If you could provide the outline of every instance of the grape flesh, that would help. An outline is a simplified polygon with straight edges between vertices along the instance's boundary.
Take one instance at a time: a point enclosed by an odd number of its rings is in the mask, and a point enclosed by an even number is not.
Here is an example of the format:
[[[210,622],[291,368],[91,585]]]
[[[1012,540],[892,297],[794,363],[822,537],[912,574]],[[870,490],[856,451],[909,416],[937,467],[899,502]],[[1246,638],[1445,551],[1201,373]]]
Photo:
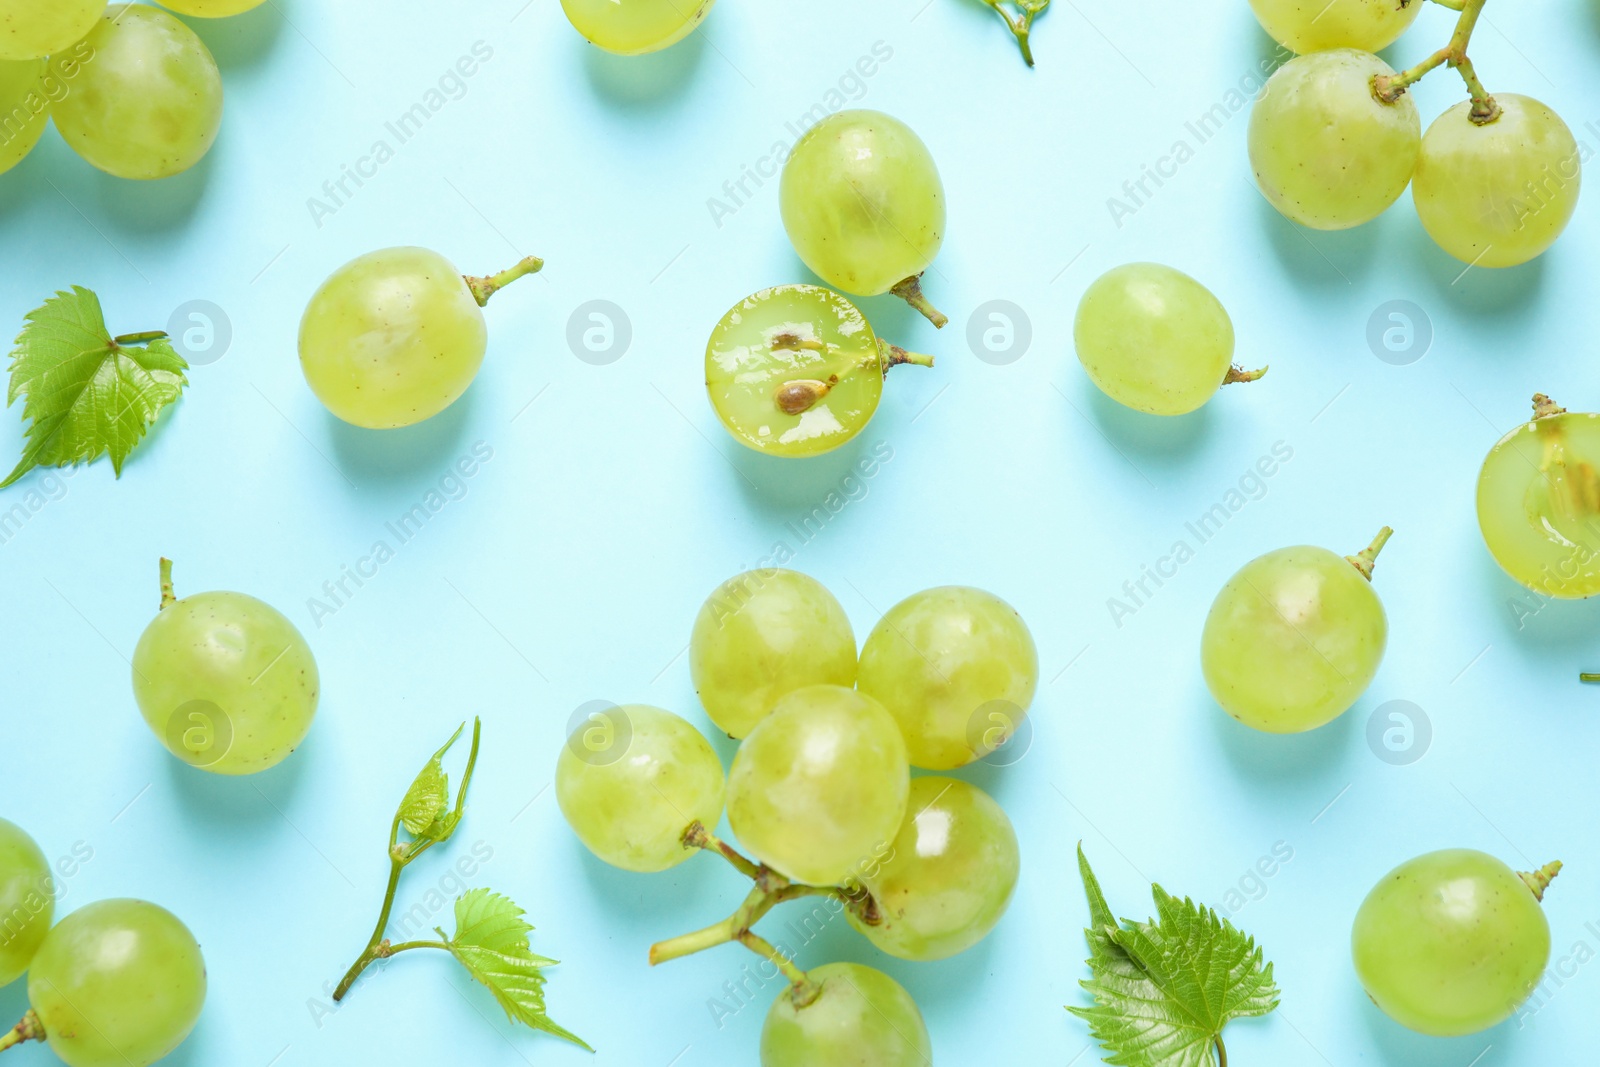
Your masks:
[[[703,735],[684,719],[664,709],[642,705],[625,705],[578,725],[559,755],[555,780],[557,799],[563,815],[585,846],[603,861],[628,871],[657,872],[678,865],[694,853],[681,842],[684,832],[694,820],[713,831],[722,817],[725,775],[719,759]]]
[[[783,696],[796,689],[820,683],[848,687],[855,685],[857,660],[855,637],[843,607],[821,583],[799,572],[774,568],[743,573],[723,583],[706,601],[695,620],[689,651],[691,675],[706,712],[717,726],[732,737],[744,738]]]
[[[1425,229],[1440,247],[1458,259],[1475,266],[1499,268],[1522,264],[1545,252],[1563,232],[1575,211],[1581,184],[1581,154],[1572,132],[1556,113],[1537,100],[1515,93],[1495,96],[1503,111],[1499,118],[1481,127],[1470,120],[1471,101],[1463,101],[1436,119],[1423,138],[1413,185],[1413,200]]]
[[[49,934],[34,959],[28,978],[28,997],[43,1026],[52,1052],[70,1067],[147,1067],[172,1052],[191,1033],[203,1007],[207,985],[204,961],[194,937],[182,922],[160,906],[137,900],[115,899],[92,903],[65,917]]]
[[[889,709],[905,736],[913,766],[934,770],[949,770],[988,756],[1010,739],[1025,717],[1038,685],[1038,658],[1032,635],[1014,608],[996,596],[974,588],[950,586],[918,592],[891,608],[869,635],[862,650],[857,687]]]
[[[39,59],[67,49],[89,33],[106,8],[106,0],[0,0],[0,61],[17,61]]]
[[[639,55],[664,49],[680,41],[699,26],[711,10],[714,0],[562,0],[562,6],[571,24],[592,43],[607,51],[623,55]]]
[[[158,0],[162,5],[179,13],[197,17],[214,18],[234,16],[254,9],[262,4],[265,0]]]
[[[873,896],[883,920],[876,925],[862,922],[853,910],[846,911],[853,926],[885,952],[904,959],[922,961],[942,959],[966,950],[986,937],[1007,911],[1020,873],[1020,854],[1013,826],[998,803],[977,787],[956,779],[930,776],[913,779],[904,822],[884,863],[864,873],[861,880]]]
[[[1181,415],[1201,407],[1229,377],[1234,351],[1234,329],[1226,310],[1210,291],[1191,277],[1172,268],[1154,263],[1137,263],[1118,266],[1096,280],[1084,294],[1077,312],[1073,333],[1078,357],[1095,385],[1117,402],[1136,410],[1159,415]]]
[[[874,699],[841,686],[821,685],[799,689],[785,696],[748,736],[737,753],[728,780],[728,815],[733,832],[755,857],[796,882],[830,887],[852,882],[887,849],[896,836],[906,810],[910,782],[905,743],[894,720]]]
[[[0,817],[0,988],[10,984],[25,972],[50,928],[55,906],[54,885],[46,858],[31,837],[18,826]]]
[[[1300,54],[1345,48],[1374,53],[1386,48],[1402,35],[1425,5],[1419,2],[1402,3],[1396,0],[1251,0],[1251,6],[1265,31],[1281,44]]]
[[[807,977],[819,990],[814,1000],[797,1007],[795,988],[791,986],[775,1000],[763,1024],[760,1049],[760,1067],[929,1067],[932,1062],[932,1049],[923,1018],[910,994],[889,976],[868,966],[836,962],[810,970]]]
[[[12,169],[31,152],[42,135],[49,118],[49,110],[42,83],[48,65],[44,59],[21,61],[0,61],[0,174]]]
[[[1477,514],[1484,540],[1495,559],[1512,578],[1538,593],[1557,598],[1582,598],[1600,593],[1600,414],[1560,413],[1538,418],[1511,431],[1491,449],[1481,469],[1477,492]]]
[[[1273,74],[1252,110],[1248,134],[1249,153],[1258,186],[1270,203],[1287,218],[1313,228],[1330,231],[1352,227],[1376,218],[1402,195],[1417,165],[1421,139],[1420,117],[1408,93],[1390,105],[1374,96],[1373,78],[1396,73],[1378,57],[1349,48],[1298,56]]]
[[[79,56],[84,48],[52,57],[52,74],[66,86],[65,94],[51,103],[51,114],[66,143],[93,166],[123,179],[153,180],[177,174],[195,166],[213,146],[224,113],[221,75],[211,54],[193,30],[171,14],[152,6],[117,4],[109,7],[84,40],[89,55]]]
[[[1520,876],[1499,860],[1476,850],[1454,849],[1425,854],[1402,865],[1384,877],[1362,903],[1352,930],[1352,948],[1357,974],[1370,997],[1390,1018],[1419,1033],[1444,1037],[1475,1034],[1510,1017],[1537,987],[1552,951],[1550,927],[1536,895]]]

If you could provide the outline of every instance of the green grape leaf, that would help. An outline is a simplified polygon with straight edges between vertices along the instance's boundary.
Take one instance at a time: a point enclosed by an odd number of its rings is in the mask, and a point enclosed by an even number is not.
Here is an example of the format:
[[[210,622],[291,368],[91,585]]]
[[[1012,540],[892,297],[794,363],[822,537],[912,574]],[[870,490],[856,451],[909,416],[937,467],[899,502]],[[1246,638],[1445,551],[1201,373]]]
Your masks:
[[[22,459],[0,485],[3,490],[37,466],[76,466],[109,454],[118,478],[124,462],[165,407],[176,401],[187,384],[185,363],[162,333],[152,333],[114,339],[107,330],[100,302],[94,292],[75,285],[71,292],[62,291],[28,314],[12,353],[7,407],[26,397],[22,415],[29,422]]]
[[[442,767],[441,757],[435,755],[419,773],[409,788],[398,810],[397,818],[413,836],[439,836],[433,832],[436,823],[441,823],[447,812],[449,800],[448,778]]]
[[[1092,1035],[1110,1055],[1105,1062],[1122,1067],[1217,1067],[1222,1030],[1232,1019],[1269,1014],[1279,1004],[1279,991],[1273,980],[1273,968],[1253,939],[1193,900],[1173,898],[1158,885],[1152,887],[1158,918],[1145,922],[1116,921],[1080,845],[1079,866],[1089,904],[1091,925],[1085,932],[1090,948],[1091,978],[1080,983],[1095,999],[1092,1007],[1068,1007],[1069,1011],[1088,1022]]]
[[[521,1023],[569,1041],[589,1051],[594,1051],[580,1038],[551,1021],[546,1014],[542,968],[555,965],[556,961],[531,953],[527,939],[533,928],[523,919],[524,911],[510,899],[486,889],[472,889],[456,900],[456,935],[445,938],[446,947],[476,981],[486,986],[513,1023]]]

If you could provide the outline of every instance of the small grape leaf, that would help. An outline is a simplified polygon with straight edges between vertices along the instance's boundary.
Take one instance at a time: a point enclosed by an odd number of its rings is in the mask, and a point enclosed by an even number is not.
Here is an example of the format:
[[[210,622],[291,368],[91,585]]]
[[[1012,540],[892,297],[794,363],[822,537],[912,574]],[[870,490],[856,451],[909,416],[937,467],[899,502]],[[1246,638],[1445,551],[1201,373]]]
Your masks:
[[[1150,922],[1116,922],[1080,844],[1079,866],[1089,904],[1091,925],[1085,932],[1090,948],[1091,979],[1079,983],[1094,997],[1093,1007],[1069,1007],[1069,1011],[1088,1022],[1092,1035],[1110,1055],[1105,1062],[1120,1067],[1216,1067],[1221,1031],[1232,1019],[1264,1015],[1278,1007],[1279,991],[1273,980],[1273,967],[1253,940],[1206,907],[1170,896],[1159,885],[1151,887],[1159,918]]]
[[[75,285],[71,292],[61,291],[30,313],[12,351],[7,407],[25,396],[23,416],[29,422],[22,459],[0,485],[3,490],[37,466],[76,466],[109,454],[117,478],[126,459],[164,408],[176,401],[188,383],[184,373],[189,368],[163,334],[144,334],[114,340],[106,328],[101,304],[94,292]]]
[[[546,1014],[542,968],[555,965],[556,961],[531,953],[527,939],[533,928],[523,919],[524,911],[510,899],[486,889],[473,889],[456,900],[455,909],[457,930],[454,937],[443,937],[450,952],[477,982],[487,987],[512,1022],[538,1029],[593,1051],[582,1039],[551,1021]]]

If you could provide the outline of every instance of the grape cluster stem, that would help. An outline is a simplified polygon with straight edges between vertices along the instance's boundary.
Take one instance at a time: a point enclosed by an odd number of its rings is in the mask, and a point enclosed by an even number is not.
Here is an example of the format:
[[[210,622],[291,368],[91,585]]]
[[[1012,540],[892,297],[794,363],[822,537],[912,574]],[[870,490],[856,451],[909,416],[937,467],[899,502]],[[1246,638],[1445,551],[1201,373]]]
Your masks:
[[[1434,0],[1443,6],[1461,12],[1455,30],[1448,44],[1412,67],[1393,75],[1376,75],[1373,83],[1374,95],[1382,102],[1392,104],[1398,101],[1409,87],[1440,66],[1448,65],[1457,70],[1468,87],[1472,105],[1469,116],[1475,124],[1486,125],[1498,119],[1504,111],[1481,82],[1467,53],[1470,40],[1487,0]]]
[[[36,1013],[30,1008],[15,1027],[0,1036],[0,1051],[19,1045],[31,1040],[43,1042],[46,1038],[45,1029]]]

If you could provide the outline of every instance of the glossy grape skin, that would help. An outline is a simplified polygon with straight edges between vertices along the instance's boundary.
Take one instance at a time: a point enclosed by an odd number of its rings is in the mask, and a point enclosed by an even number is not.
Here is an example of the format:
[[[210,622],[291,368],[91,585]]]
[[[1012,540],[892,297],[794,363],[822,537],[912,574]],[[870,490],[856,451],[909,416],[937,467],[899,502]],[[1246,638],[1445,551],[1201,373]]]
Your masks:
[[[33,150],[48,123],[49,111],[42,83],[47,67],[45,59],[16,61],[0,61],[0,175],[12,169]],[[17,115],[26,116],[21,122],[17,121]]]
[[[331,275],[314,294],[300,323],[299,348],[302,371],[314,393],[332,413],[348,423],[367,428],[396,428],[412,425],[438,414],[457,400],[472,383],[481,366],[489,340],[483,313],[463,275],[446,258],[424,248],[401,247],[372,252],[350,261]]]
[[[14,823],[0,817],[0,987],[6,986],[25,972],[48,931],[53,917],[55,901],[53,880],[46,857],[29,835]]]
[[[35,958],[28,979],[29,1002],[43,1025],[51,1050],[69,1067],[146,1067],[171,1053],[192,1031],[204,1004],[207,981],[201,949],[185,925],[162,907],[138,900],[116,899],[92,903],[65,917],[48,935]]]
[[[112,5],[83,41],[93,54],[81,59],[77,50],[52,57],[52,74],[67,86],[67,93],[51,103],[51,115],[66,142],[92,165],[116,177],[151,181],[180,173],[196,165],[210,149],[221,126],[224,88],[213,56],[193,30],[171,14],[149,5]]]
[[[1012,606],[990,593],[967,587],[949,586],[921,591],[893,606],[868,636],[861,654],[857,685],[889,710],[901,727],[914,766],[932,770],[954,769],[989,755],[1016,730],[1031,705],[1038,683],[1037,649],[1026,625]],[[1004,736],[993,734],[998,725]]]
[[[1234,354],[1234,329],[1225,308],[1208,289],[1186,274],[1158,263],[1133,263],[1114,268],[1092,283],[1080,301],[1073,330],[1077,355],[1094,384],[1119,403],[1139,411],[1161,415],[1182,415],[1203,406],[1228,377]]]
[[[595,724],[581,723],[559,755],[555,780],[558,804],[565,818],[584,845],[601,860],[625,870],[654,873],[676,866],[694,853],[681,842],[683,833],[694,820],[713,831],[722,817],[725,779],[721,762],[703,735],[684,719],[668,711],[645,705],[626,705],[608,712],[607,735],[597,744],[586,743],[584,735]],[[621,755],[608,750],[612,744],[626,745]]]
[[[1298,57],[1276,71],[1252,109],[1248,136],[1249,154],[1259,188],[1273,206],[1289,219],[1319,230],[1347,229],[1374,219],[1401,196],[1416,167],[1421,138],[1420,117],[1409,93],[1392,104],[1381,103],[1373,94],[1373,78],[1395,72],[1378,57],[1346,48]]]
[[[832,963],[808,971],[809,980],[821,987],[817,998],[803,1008],[794,1006],[794,987],[787,988],[771,1006],[763,1026],[760,1049],[760,1067],[928,1067],[932,1062],[932,1049],[923,1017],[909,993],[888,975],[860,964]]]
[[[723,583],[703,604],[694,623],[689,651],[691,677],[711,721],[732,737],[744,738],[784,694],[815,683],[850,687],[855,684],[857,660],[855,637],[843,607],[820,582],[796,571],[774,568],[743,573]]]
[[[1498,119],[1480,127],[1469,120],[1470,101],[1463,101],[1434,120],[1423,139],[1413,185],[1413,200],[1425,229],[1440,247],[1461,261],[1480,267],[1503,268],[1527,262],[1546,251],[1565,229],[1575,210],[1581,185],[1581,153],[1571,131],[1555,112],[1535,99],[1514,93],[1494,97],[1504,111]]]
[[[847,110],[833,114],[810,127],[788,155],[780,183],[780,206],[785,229],[804,264],[831,286],[859,295],[878,295],[926,270],[940,249],[946,224],[943,186],[928,148],[908,126],[888,115],[870,110]]]
[[[318,705],[320,681],[312,651],[294,625],[277,610],[256,598],[233,592],[206,592],[178,600],[161,610],[142,634],[132,658],[134,694],[148,726],[176,757],[202,769],[224,775],[252,774],[270,768],[285,759],[307,735]]]
[[[1453,849],[1434,852],[1410,860],[1385,876],[1361,904],[1352,929],[1352,950],[1357,974],[1370,997],[1390,1018],[1419,1033],[1443,1037],[1475,1034],[1510,1017],[1536,988],[1550,957],[1551,935],[1548,921],[1536,896],[1518,875],[1495,857],[1473,850]]]
[[[1272,551],[1249,562],[1232,577],[1217,596],[1206,619],[1202,639],[1202,668],[1211,694],[1230,715],[1254,729],[1272,733],[1299,733],[1325,725],[1346,711],[1365,691],[1379,667],[1387,640],[1386,614],[1371,584],[1347,558],[1315,546],[1296,546]]]
[[[1564,413],[1535,419],[1508,433],[1490,450],[1479,475],[1476,506],[1481,531],[1492,556],[1511,577],[1539,594],[1565,599],[1588,597],[1600,592],[1600,456],[1600,414]]]
[[[0,61],[21,61],[39,59],[67,49],[88,34],[107,7],[105,0],[0,0]]]
[[[876,901],[883,922],[872,926],[859,920],[853,910],[846,912],[853,926],[883,951],[906,960],[926,961],[946,958],[968,949],[986,937],[1007,911],[1019,876],[1020,854],[1013,826],[999,804],[975,786],[956,779],[932,776],[913,779],[905,819],[885,862],[863,873],[862,881]]]
[[[714,0],[562,0],[563,10],[574,28],[592,43],[607,51],[623,55],[639,55],[664,49],[680,41],[699,26],[711,10]]]
[[[158,0],[162,5],[176,12],[196,17],[217,18],[234,16],[254,9],[262,4],[266,0]]]
[[[1252,8],[1265,31],[1281,44],[1300,54],[1345,48],[1376,53],[1393,43],[1409,28],[1425,4],[1416,0],[1402,6],[1401,0],[1250,0]]]
[[[747,737],[737,753],[728,780],[728,816],[734,834],[755,857],[794,881],[821,886],[839,885],[857,876],[886,849],[897,833],[905,813],[910,783],[905,743],[893,719],[875,700],[844,687],[818,684],[787,694]]]

